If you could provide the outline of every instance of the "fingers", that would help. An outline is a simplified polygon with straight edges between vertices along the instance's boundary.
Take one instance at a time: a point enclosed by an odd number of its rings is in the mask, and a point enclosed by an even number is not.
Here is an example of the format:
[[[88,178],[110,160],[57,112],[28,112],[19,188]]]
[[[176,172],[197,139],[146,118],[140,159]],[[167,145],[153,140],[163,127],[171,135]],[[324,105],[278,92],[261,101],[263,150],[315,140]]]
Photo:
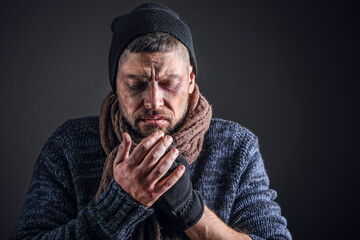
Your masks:
[[[131,147],[132,141],[130,136],[128,133],[124,133],[123,136],[123,140],[119,146],[117,153],[117,154],[114,160],[114,164],[113,167],[114,167],[121,162],[127,160],[129,156],[129,152]]]
[[[140,144],[137,145],[131,154],[129,158],[129,160],[135,162],[133,163],[138,165],[141,164],[141,163],[146,155],[147,155],[154,146],[156,144],[164,137],[164,133],[161,131],[156,131],[148,137],[142,140]]]
[[[141,164],[145,167],[150,171],[160,160],[162,158],[166,151],[170,146],[173,141],[173,140],[171,136],[167,135],[154,146],[146,156]]]
[[[157,186],[159,194],[160,192],[161,194],[159,195],[161,195],[168,190],[181,178],[184,173],[186,168],[185,167],[184,165],[181,165],[175,169],[169,176],[165,178],[160,182],[159,182]]]
[[[176,168],[177,164],[173,164],[179,153],[176,148],[171,149],[167,154],[164,154],[172,143],[173,139],[169,136],[164,137],[163,131],[157,131],[141,141],[130,154],[132,140],[129,134],[125,133],[123,135],[123,140],[119,146],[114,162],[113,168],[115,181],[136,200],[145,206],[151,206],[160,196],[174,185],[181,177],[185,171],[185,166],[182,165]]]
[[[167,174],[173,163],[177,157],[179,153],[179,151],[175,148],[173,148],[152,168],[148,175],[148,179],[152,180],[157,182],[158,181]]]

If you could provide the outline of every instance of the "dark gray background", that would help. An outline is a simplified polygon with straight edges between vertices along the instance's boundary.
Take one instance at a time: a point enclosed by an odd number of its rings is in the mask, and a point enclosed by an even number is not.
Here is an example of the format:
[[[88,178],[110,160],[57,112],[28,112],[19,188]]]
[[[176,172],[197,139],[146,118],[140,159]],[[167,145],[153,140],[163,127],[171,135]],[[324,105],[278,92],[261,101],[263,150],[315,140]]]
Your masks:
[[[197,80],[202,92],[213,106],[214,116],[236,121],[247,127],[258,135],[265,163],[271,182],[271,187],[277,190],[279,202],[295,239],[342,239],[358,236],[359,201],[356,196],[359,180],[358,166],[359,126],[359,97],[357,85],[359,79],[359,3],[342,1],[184,1],[162,1],[178,12],[192,30],[199,69]],[[114,17],[130,10],[144,1],[9,1],[0,7],[1,51],[0,63],[1,89],[1,203],[0,239],[7,239],[13,231],[25,198],[33,167],[42,146],[55,129],[67,119],[90,115],[98,115],[100,104],[109,87],[107,72],[107,56],[111,38],[110,23]]]

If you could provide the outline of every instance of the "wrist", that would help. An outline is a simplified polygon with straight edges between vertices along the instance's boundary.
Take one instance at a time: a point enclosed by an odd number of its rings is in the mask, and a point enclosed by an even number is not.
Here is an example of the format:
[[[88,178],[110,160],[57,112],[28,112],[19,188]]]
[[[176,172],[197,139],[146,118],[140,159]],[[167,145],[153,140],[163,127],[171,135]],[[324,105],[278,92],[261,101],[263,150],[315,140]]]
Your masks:
[[[226,225],[220,218],[205,205],[203,214],[200,220],[194,225],[187,230],[185,232],[188,237],[193,240],[214,239],[219,239],[229,240],[233,239],[240,240],[252,240],[248,235],[239,232]]]

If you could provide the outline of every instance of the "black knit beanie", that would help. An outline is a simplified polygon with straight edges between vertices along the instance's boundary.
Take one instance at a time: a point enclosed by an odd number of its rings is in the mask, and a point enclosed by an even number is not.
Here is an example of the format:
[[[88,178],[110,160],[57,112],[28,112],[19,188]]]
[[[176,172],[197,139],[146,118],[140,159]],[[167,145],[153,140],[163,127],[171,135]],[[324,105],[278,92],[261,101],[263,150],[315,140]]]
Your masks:
[[[118,62],[121,54],[132,40],[144,34],[159,32],[168,33],[176,38],[187,47],[190,57],[190,61],[193,66],[195,75],[197,71],[197,67],[195,55],[193,47],[192,36],[190,30],[186,24],[180,19],[178,14],[165,6],[157,3],[147,3],[139,6],[129,13],[118,17],[113,20],[111,27],[113,34],[108,60],[110,83],[114,93],[116,93],[116,79],[118,67]]]

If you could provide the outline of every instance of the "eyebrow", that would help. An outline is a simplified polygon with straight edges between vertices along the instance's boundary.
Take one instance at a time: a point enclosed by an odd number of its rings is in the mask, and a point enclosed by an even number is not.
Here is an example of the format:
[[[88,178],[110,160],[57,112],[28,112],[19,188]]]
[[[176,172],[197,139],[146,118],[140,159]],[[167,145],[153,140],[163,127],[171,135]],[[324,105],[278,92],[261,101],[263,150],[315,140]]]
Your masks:
[[[131,79],[140,81],[144,82],[148,80],[149,78],[148,76],[144,75],[128,74],[125,76],[127,79]]]
[[[128,73],[125,77],[129,79],[131,79],[144,82],[148,80],[149,78],[150,80],[149,76],[143,75],[129,74]],[[170,79],[179,78],[182,76],[179,74],[174,73],[176,74],[166,74],[161,76],[160,79],[160,80],[165,79]]]
[[[166,75],[163,75],[162,78],[179,78],[182,76],[179,74],[170,74]]]

